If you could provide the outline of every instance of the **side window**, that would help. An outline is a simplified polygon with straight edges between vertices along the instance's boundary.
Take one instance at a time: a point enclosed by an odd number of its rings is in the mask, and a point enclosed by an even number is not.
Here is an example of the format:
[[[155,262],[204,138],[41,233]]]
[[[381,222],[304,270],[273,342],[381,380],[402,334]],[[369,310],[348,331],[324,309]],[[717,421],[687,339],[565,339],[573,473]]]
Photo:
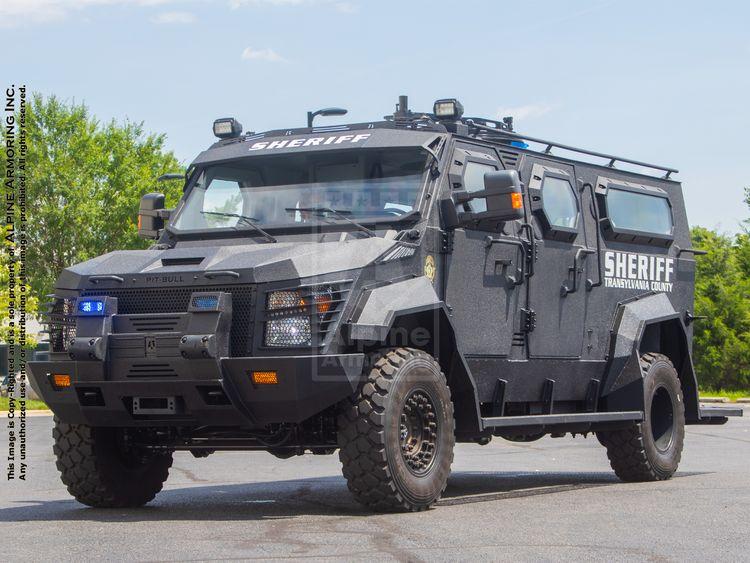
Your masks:
[[[579,197],[574,185],[574,172],[571,167],[549,162],[534,162],[528,180],[528,188],[531,210],[545,239],[569,242],[575,241],[579,234],[579,222],[580,210]]]
[[[608,216],[614,228],[645,232],[663,235],[671,235],[673,226],[670,206],[666,198],[643,193],[638,193],[610,187],[606,196]]]
[[[542,203],[542,207],[551,227],[575,229],[577,225],[578,213],[578,208],[575,194],[569,181],[560,178],[547,176],[544,180],[541,191]]]
[[[598,177],[596,192],[601,219],[602,234],[606,239],[633,243],[648,244],[665,247],[670,245],[673,239],[673,217],[672,208],[667,192],[662,188],[614,179]]]
[[[491,172],[498,170],[495,166],[478,162],[468,161],[466,164],[463,181],[464,187],[468,192],[484,191],[484,173]],[[482,212],[486,211],[486,201],[483,199],[478,199],[468,203],[472,212]]]

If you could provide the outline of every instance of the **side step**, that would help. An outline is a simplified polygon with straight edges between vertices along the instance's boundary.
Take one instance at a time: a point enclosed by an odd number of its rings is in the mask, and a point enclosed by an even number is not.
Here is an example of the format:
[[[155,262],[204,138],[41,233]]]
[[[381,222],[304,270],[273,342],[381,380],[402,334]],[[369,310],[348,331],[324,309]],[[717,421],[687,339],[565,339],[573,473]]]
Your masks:
[[[482,418],[482,429],[497,428],[536,427],[544,428],[548,427],[584,424],[630,422],[637,422],[643,420],[643,411],[622,411],[620,412],[578,413],[497,417]]]
[[[711,425],[722,425],[728,422],[728,417],[743,417],[743,409],[731,407],[700,406],[700,420],[692,422],[692,424]]]

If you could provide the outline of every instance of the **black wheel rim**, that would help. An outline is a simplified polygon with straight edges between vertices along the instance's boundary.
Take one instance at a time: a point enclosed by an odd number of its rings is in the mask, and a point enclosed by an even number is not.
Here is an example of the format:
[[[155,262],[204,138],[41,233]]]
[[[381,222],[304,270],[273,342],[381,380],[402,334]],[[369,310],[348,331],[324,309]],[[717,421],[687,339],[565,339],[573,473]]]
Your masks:
[[[664,453],[668,451],[672,445],[674,440],[674,415],[675,409],[671,394],[667,388],[662,386],[656,389],[652,398],[650,414],[651,431],[655,447],[661,452]]]
[[[432,399],[426,391],[417,389],[411,392],[405,399],[400,417],[399,430],[400,443],[403,459],[409,471],[418,476],[422,476],[428,473],[432,467],[436,454],[439,430],[435,407]]]

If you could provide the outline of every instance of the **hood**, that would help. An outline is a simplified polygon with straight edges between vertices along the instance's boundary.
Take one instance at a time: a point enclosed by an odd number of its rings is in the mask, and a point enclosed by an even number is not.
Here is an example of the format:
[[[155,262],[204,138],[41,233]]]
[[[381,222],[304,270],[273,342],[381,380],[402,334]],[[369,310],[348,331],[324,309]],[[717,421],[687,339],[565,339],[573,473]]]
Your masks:
[[[115,251],[67,268],[62,273],[57,284],[58,289],[80,289],[91,287],[89,279],[93,276],[112,276],[108,279],[98,277],[97,287],[134,287],[167,284],[187,284],[203,283],[217,272],[233,272],[238,275],[223,277],[219,281],[225,283],[257,283],[302,278],[363,268],[396,244],[393,240],[372,237],[332,242],[286,242],[233,246],[188,247],[160,250]]]

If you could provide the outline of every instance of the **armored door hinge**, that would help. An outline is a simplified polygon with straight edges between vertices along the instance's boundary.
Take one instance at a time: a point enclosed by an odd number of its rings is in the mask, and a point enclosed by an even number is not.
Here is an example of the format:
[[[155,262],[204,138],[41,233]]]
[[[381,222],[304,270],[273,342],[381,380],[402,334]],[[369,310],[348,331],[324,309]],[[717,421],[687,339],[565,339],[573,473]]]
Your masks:
[[[536,315],[535,310],[531,309],[521,308],[521,331],[528,333],[532,332],[535,328],[536,324]]]

